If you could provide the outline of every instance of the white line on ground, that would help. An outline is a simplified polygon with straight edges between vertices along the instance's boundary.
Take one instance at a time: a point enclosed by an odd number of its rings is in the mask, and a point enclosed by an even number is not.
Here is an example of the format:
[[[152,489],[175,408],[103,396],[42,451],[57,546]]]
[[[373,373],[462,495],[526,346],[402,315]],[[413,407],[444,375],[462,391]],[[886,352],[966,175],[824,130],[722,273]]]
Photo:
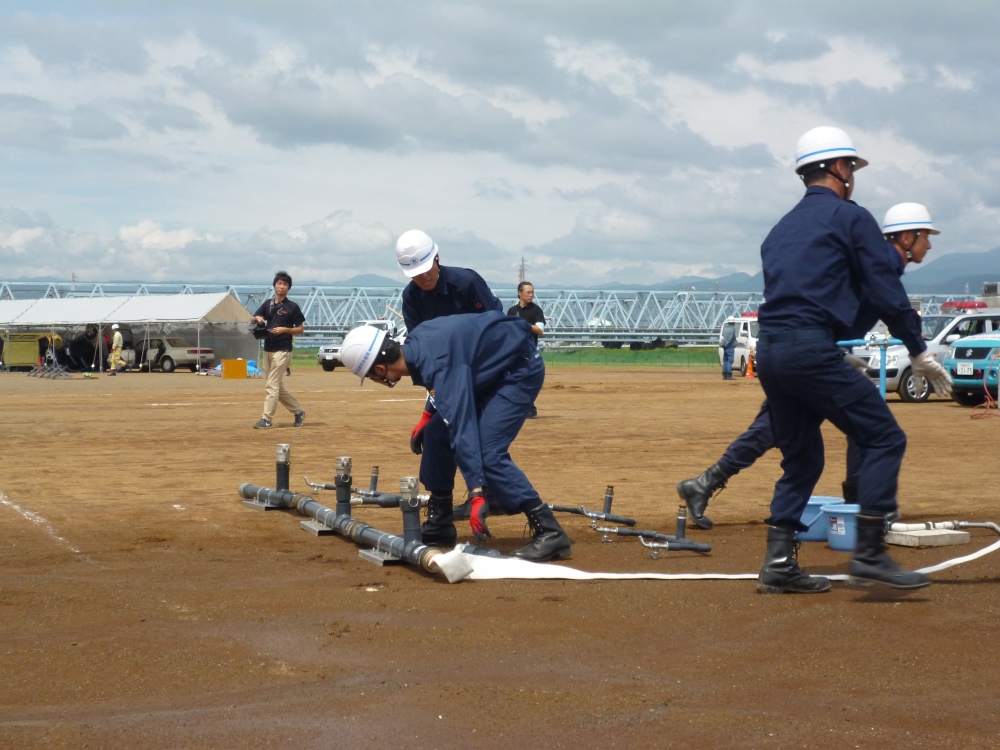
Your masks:
[[[401,398],[399,399],[377,399],[377,402],[398,402],[421,401],[425,401],[427,398]]]
[[[58,535],[46,519],[40,515],[34,512],[21,507],[10,500],[4,493],[0,492],[0,503],[10,508],[32,523],[42,526],[46,532],[54,541],[67,546],[69,550],[77,554],[82,554],[81,550],[74,547],[64,538]]]

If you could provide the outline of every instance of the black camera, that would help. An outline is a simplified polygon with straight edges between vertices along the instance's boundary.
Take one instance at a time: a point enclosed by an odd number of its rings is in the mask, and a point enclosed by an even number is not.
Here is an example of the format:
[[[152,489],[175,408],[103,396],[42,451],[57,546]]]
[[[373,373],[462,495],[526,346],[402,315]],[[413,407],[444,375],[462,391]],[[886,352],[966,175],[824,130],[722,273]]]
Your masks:
[[[256,340],[265,340],[268,334],[268,330],[265,322],[255,322],[251,324],[251,332]]]

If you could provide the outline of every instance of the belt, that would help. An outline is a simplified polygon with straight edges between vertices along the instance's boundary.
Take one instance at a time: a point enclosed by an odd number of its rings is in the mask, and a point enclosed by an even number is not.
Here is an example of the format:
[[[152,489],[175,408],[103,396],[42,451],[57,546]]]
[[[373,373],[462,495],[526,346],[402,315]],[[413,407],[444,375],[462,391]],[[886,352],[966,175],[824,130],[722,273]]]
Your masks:
[[[833,340],[836,338],[828,328],[808,328],[798,330],[786,331],[775,333],[767,333],[761,332],[760,339],[768,343],[780,343],[807,340],[817,340],[822,339]]]

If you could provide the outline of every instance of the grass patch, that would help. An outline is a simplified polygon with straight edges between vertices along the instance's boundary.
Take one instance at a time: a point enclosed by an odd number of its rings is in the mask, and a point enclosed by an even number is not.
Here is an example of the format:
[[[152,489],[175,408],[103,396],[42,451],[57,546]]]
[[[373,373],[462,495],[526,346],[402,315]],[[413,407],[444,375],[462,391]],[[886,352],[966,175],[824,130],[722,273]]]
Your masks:
[[[547,366],[609,366],[634,367],[719,368],[718,348],[687,348],[634,351],[626,349],[583,348],[579,349],[559,350],[547,349],[542,352],[543,358]],[[292,366],[296,368],[314,368],[319,366],[316,356],[319,347],[296,347],[293,353]]]
[[[543,358],[547,366],[612,366],[635,367],[671,367],[684,368],[719,367],[718,349],[714,347],[708,348],[686,348],[633,351],[626,349],[589,348],[570,350],[543,350]]]

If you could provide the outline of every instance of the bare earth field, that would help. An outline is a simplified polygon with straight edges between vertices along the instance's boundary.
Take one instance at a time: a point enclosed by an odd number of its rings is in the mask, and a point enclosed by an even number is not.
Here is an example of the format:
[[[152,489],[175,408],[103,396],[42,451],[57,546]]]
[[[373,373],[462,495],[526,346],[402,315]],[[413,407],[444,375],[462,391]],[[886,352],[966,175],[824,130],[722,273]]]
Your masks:
[[[352,455],[357,485],[366,486],[370,465],[380,465],[383,490],[418,468],[407,441],[423,400],[419,389],[364,387],[348,374],[301,368],[286,382],[307,409],[306,427],[292,430],[290,414],[280,412],[271,431],[253,431],[263,400],[263,381],[232,381],[175,373],[44,382],[17,374],[0,376],[0,672],[0,748],[505,748],[646,747],[821,748],[996,747],[999,675],[1000,554],[936,574],[936,585],[905,598],[878,597],[836,584],[831,594],[760,597],[751,582],[446,582],[406,567],[380,568],[359,560],[357,546],[338,537],[316,538],[300,530],[296,515],[246,510],[235,492],[241,481],[273,486],[275,443],[291,442],[293,489],[303,490],[302,475],[332,482],[334,456]],[[511,451],[547,501],[600,509],[606,483],[616,485],[615,512],[638,517],[641,527],[671,531],[678,503],[673,484],[708,467],[753,418],[763,396],[758,381],[722,382],[717,371],[550,368],[537,419],[528,423]],[[914,406],[892,399],[892,409],[911,439],[899,490],[905,519],[1000,520],[994,475],[1000,420],[970,421],[968,410],[941,399]],[[781,457],[775,452],[735,479],[709,509],[718,526],[688,536],[715,546],[710,557],[674,552],[656,561],[634,540],[604,544],[580,517],[560,516],[574,541],[573,567],[620,572],[755,572],[764,554],[764,518]],[[996,539],[979,532],[970,546],[893,552],[903,565],[919,567],[973,551]],[[840,495],[845,441],[829,430],[827,469],[816,494]],[[848,556],[809,543],[800,558],[811,572],[843,572]],[[524,543],[522,519],[491,519],[495,548],[508,552]],[[355,514],[387,531],[401,529],[398,510],[366,509]]]

